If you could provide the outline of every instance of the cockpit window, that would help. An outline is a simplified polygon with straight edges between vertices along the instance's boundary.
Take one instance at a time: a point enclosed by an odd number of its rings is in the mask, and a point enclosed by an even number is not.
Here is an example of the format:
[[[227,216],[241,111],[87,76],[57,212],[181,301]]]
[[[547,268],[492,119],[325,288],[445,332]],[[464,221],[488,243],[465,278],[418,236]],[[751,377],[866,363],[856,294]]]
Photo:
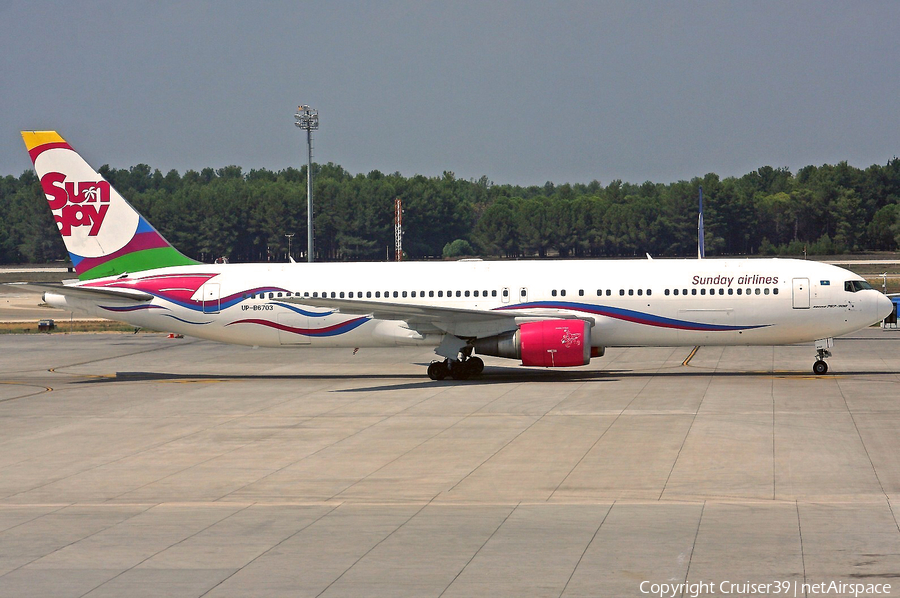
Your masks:
[[[844,286],[844,290],[848,292],[857,292],[861,290],[871,289],[873,288],[868,282],[860,280],[854,280],[852,281],[845,281]]]

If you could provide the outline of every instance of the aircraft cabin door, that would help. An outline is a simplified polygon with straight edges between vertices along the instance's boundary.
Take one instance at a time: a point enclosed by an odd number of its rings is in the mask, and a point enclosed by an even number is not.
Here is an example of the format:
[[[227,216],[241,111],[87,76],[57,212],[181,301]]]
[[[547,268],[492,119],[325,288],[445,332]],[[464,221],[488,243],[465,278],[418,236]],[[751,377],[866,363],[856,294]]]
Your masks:
[[[220,309],[220,284],[216,283],[205,283],[202,288],[202,295],[203,313],[210,314],[219,313]]]
[[[510,291],[508,287],[503,287],[501,291],[501,299],[502,303],[509,303],[510,299]]]
[[[810,297],[809,278],[793,278],[793,309],[810,309]]]
[[[521,287],[519,293],[519,303],[527,303],[528,299],[528,291],[527,287]]]

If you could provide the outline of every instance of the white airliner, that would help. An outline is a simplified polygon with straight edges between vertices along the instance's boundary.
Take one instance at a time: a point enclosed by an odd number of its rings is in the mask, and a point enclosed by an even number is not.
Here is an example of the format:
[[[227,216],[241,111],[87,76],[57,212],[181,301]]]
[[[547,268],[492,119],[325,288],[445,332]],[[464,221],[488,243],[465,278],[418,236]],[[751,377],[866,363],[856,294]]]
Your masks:
[[[79,279],[62,284],[29,284],[26,288],[40,289],[49,305],[145,327],[229,343],[274,347],[356,347],[429,346],[441,357],[427,368],[431,379],[464,378],[481,373],[484,364],[477,354],[520,360],[526,366],[563,367],[584,365],[611,346],[777,345],[816,341],[815,374],[825,374],[833,337],[867,327],[891,314],[892,302],[857,275],[832,265],[789,259],[726,259],[404,262],[369,263],[201,264],[179,253],[55,132],[25,131],[22,135]]]

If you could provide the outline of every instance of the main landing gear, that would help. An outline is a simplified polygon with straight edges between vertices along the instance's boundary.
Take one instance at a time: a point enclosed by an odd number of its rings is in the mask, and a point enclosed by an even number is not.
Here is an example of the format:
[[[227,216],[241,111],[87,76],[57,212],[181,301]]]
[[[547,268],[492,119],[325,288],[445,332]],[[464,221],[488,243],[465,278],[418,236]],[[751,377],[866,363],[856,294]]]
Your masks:
[[[833,338],[829,338],[827,339],[821,339],[816,341],[816,350],[817,348],[816,360],[813,366],[813,373],[817,375],[823,375],[827,373],[828,369],[828,365],[824,360],[832,356],[832,354],[829,350],[833,345]]]
[[[484,362],[479,357],[473,356],[464,356],[459,360],[454,360],[446,359],[443,361],[434,361],[428,367],[427,372],[429,377],[433,380],[442,380],[449,376],[455,380],[464,380],[481,373],[484,368]]]

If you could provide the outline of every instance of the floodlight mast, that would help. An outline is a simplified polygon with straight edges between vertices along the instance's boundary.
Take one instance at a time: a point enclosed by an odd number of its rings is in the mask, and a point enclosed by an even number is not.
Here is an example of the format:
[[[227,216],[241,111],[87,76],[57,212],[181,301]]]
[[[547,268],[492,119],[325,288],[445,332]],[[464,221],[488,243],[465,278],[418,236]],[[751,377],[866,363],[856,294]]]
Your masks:
[[[300,105],[295,116],[295,126],[307,131],[308,159],[307,184],[308,198],[308,216],[307,221],[308,239],[307,262],[314,262],[313,210],[313,186],[312,163],[313,148],[312,147],[312,131],[318,129],[319,123],[317,110],[307,105]]]

